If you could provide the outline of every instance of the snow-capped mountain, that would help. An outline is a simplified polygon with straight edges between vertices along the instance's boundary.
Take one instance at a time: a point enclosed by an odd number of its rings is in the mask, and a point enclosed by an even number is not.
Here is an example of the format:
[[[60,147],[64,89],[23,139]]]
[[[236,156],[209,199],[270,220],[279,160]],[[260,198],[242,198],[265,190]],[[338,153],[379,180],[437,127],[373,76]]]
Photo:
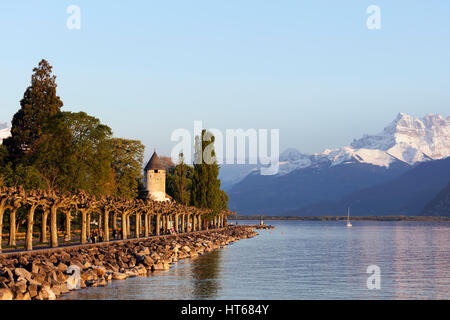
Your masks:
[[[417,118],[400,112],[396,119],[384,129],[381,133],[373,135],[365,135],[360,139],[352,141],[351,145],[331,150],[327,149],[322,152],[311,155],[301,153],[295,149],[288,149],[280,155],[280,176],[298,169],[317,166],[321,164],[333,166],[349,162],[353,163],[357,162],[370,164],[378,166],[388,167],[395,162],[403,162],[411,165],[420,162],[450,157],[450,117],[445,118],[437,114],[430,114],[422,118]]]
[[[0,144],[2,144],[3,140],[9,137],[10,135],[10,128],[9,128],[7,123],[0,123]]]

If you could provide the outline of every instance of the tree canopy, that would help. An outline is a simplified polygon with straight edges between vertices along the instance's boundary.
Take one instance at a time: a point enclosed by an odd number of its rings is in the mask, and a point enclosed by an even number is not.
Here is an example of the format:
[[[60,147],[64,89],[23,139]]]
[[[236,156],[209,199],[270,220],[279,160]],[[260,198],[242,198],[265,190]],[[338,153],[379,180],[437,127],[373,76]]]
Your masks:
[[[43,130],[43,126],[50,117],[60,112],[63,103],[60,98],[56,95],[56,76],[52,75],[52,67],[44,58],[39,63],[38,67],[34,68],[30,86],[25,91],[23,98],[20,102],[20,108],[14,116],[12,120],[11,137],[5,140],[4,143],[9,152],[9,156],[16,161],[20,160],[32,149],[34,142],[38,140],[42,134]]]
[[[144,147],[140,141],[115,138],[111,129],[97,118],[82,112],[61,112],[63,103],[56,93],[56,76],[52,75],[52,67],[46,60],[42,60],[37,67],[33,69],[30,86],[26,89],[18,111],[13,118],[10,138],[4,140],[4,145],[0,145],[0,185],[12,187],[21,186],[26,189],[51,189],[57,191],[75,193],[80,190],[92,195],[112,195],[124,198],[136,198],[142,188],[142,168]],[[195,156],[197,160],[193,167],[185,164],[181,153],[179,162],[175,167],[169,158],[163,160],[168,172],[167,179],[167,192],[179,203],[205,209],[212,209],[212,216],[227,208],[228,196],[224,191],[220,190],[219,167],[215,159],[214,143],[215,137],[204,129],[201,137],[196,137]]]
[[[139,141],[113,138],[112,130],[98,119],[83,112],[61,112],[63,103],[56,94],[56,77],[51,74],[52,68],[46,60],[42,60],[32,75],[31,84],[26,90],[20,104],[20,109],[13,117],[11,132],[12,136],[4,141],[5,145],[0,147],[0,174],[3,186],[22,186],[27,189],[50,189],[69,192],[81,190],[94,195],[115,195],[127,198],[137,197],[138,189],[138,182],[142,178],[141,169],[144,147]]]
[[[142,166],[144,154],[144,147],[140,141],[134,140],[130,140],[119,138],[114,138],[110,140],[110,149],[113,155],[112,162],[112,169],[114,170],[115,184],[115,195],[130,198],[138,197],[138,191],[139,183],[142,178]]]
[[[220,181],[218,177],[219,173],[219,166],[216,160],[214,146],[215,137],[209,132],[203,129],[202,133],[202,137],[196,137],[195,150],[195,160],[192,181],[191,204],[199,208],[207,208],[212,210],[212,215],[216,215],[222,210],[227,209],[228,197],[224,191],[220,189]]]
[[[174,199],[182,204],[189,205],[191,201],[191,193],[192,183],[193,167],[190,166],[184,163],[184,157],[182,153],[180,153],[179,162],[177,165],[169,170],[167,176],[167,193]]]

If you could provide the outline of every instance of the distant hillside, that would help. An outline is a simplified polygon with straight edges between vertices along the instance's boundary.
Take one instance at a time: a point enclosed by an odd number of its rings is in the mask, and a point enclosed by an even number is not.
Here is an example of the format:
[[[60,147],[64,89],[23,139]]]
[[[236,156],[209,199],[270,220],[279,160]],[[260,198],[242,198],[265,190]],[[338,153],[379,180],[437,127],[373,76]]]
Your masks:
[[[441,216],[450,217],[450,181],[446,187],[438,193],[436,197],[427,204],[422,212],[423,215],[430,216]]]
[[[390,181],[346,195],[338,202],[319,203],[291,211],[288,215],[342,215],[346,210],[348,206],[351,206],[352,215],[364,216],[371,215],[417,215],[421,214],[423,209],[428,202],[435,197],[438,192],[450,182],[450,157],[442,160],[436,160],[422,163],[398,177]]]
[[[242,181],[234,186],[228,193],[230,197],[229,207],[241,214],[289,215],[294,210],[314,204],[338,201],[346,195],[359,190],[383,183],[397,177],[412,167],[404,163],[392,164],[389,168],[361,163],[347,163],[334,166],[323,166],[312,168],[307,168],[294,171],[286,175],[278,176],[262,176],[256,172],[249,175]],[[311,215],[317,215],[311,212],[304,214]],[[318,212],[319,215],[328,214]],[[297,214],[304,215],[301,211]]]

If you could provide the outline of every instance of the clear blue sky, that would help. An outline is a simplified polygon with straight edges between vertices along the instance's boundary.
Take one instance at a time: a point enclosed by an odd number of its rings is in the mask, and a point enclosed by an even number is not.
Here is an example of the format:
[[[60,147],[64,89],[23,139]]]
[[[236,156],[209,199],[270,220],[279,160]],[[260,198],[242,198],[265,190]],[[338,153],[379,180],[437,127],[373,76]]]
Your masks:
[[[155,148],[167,154],[175,143],[170,141],[170,133],[177,128],[192,129],[194,120],[203,120],[205,127],[224,128],[280,128],[281,151],[291,146],[308,153],[347,144],[364,133],[377,133],[401,111],[418,116],[433,112],[448,116],[450,104],[450,0],[413,1],[381,1],[377,0],[331,1],[196,0],[148,1],[19,1],[1,0],[0,5],[0,89],[0,121],[10,121],[29,82],[32,70],[43,57],[53,65],[59,87],[58,93],[64,102],[64,110],[76,111],[81,110],[98,117],[112,128],[116,136],[143,140],[147,148],[147,156]],[[367,30],[366,25],[366,8],[373,4],[381,7],[381,30]],[[73,3],[81,8],[81,30],[66,29],[67,7]]]

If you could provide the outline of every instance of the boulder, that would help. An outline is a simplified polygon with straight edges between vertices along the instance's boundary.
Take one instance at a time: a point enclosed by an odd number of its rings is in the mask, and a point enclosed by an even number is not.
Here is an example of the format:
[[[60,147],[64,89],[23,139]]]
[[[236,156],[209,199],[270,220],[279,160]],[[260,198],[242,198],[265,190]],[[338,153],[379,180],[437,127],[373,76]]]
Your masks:
[[[57,271],[58,270],[62,272],[67,272],[65,271],[69,268],[68,267],[67,265],[63,263],[59,263],[57,267]]]
[[[23,281],[15,282],[10,286],[11,291],[15,294],[13,295],[17,295],[21,293],[25,293],[27,290],[27,283],[25,280],[21,280]]]
[[[32,299],[38,296],[38,291],[39,293],[40,286],[35,284],[29,284],[28,287],[28,291],[30,295],[30,296]]]
[[[0,271],[0,275],[7,279],[9,281],[14,281],[13,273],[12,273],[11,269],[10,269],[7,267],[3,267]]]
[[[11,290],[6,288],[0,288],[0,301],[3,300],[13,300],[13,294]]]
[[[137,254],[135,255],[136,263],[143,263],[145,258],[148,256]]]
[[[139,255],[143,256],[150,255],[150,249],[147,247],[144,248],[137,253]]]
[[[186,246],[183,247],[182,250],[188,252],[192,251],[191,250],[191,248],[190,247],[186,245]]]
[[[152,266],[152,270],[157,271],[163,271],[168,270],[170,269],[170,265],[166,263],[162,262],[159,262],[157,263]]]
[[[123,280],[129,277],[124,273],[117,272],[113,272],[112,277],[112,279],[117,280]]]
[[[144,266],[140,265],[142,266],[138,266],[133,269],[137,272],[137,274],[140,276],[146,276],[147,274],[147,270]]]
[[[89,281],[96,280],[98,277],[96,272],[92,269],[88,269],[84,271],[83,271],[80,276],[82,280]]]
[[[102,277],[104,276],[106,272],[106,268],[98,266],[94,266],[93,268],[92,266],[92,271],[93,269],[95,273],[96,273],[98,277]]]
[[[145,256],[143,262],[144,265],[147,266],[151,266],[156,262],[149,256]]]
[[[19,293],[15,296],[15,300],[31,300],[30,294],[27,292],[23,293]]]

